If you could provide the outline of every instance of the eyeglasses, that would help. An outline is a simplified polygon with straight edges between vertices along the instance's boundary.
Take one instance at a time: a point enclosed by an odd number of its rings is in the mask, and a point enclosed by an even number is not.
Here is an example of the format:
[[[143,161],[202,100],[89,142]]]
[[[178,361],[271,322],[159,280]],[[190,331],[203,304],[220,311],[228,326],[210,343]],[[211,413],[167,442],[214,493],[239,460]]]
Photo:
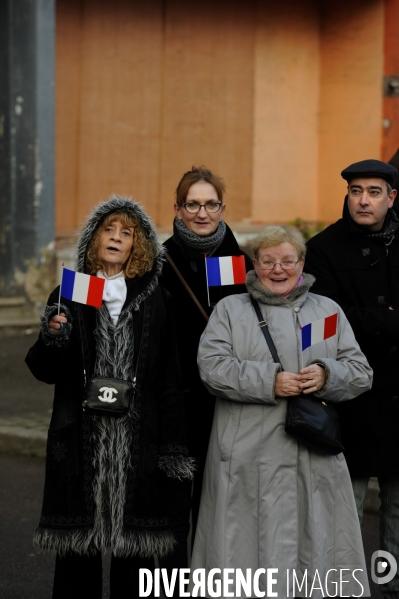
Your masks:
[[[288,260],[284,260],[281,262],[275,262],[272,260],[267,260],[260,262],[258,260],[258,264],[262,271],[263,270],[273,270],[278,263],[282,269],[285,270],[289,270],[294,269],[300,260],[299,258],[297,261]]]
[[[220,202],[211,201],[205,204],[200,204],[197,202],[188,202],[183,204],[183,206],[188,213],[193,214],[198,213],[203,206],[207,213],[215,213],[219,211],[223,203]]]

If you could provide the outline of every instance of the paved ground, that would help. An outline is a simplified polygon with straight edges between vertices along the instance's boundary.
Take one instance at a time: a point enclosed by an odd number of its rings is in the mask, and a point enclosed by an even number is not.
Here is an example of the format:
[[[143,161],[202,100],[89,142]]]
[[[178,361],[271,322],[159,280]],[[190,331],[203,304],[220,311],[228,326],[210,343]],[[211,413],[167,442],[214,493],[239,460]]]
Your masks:
[[[11,457],[2,456],[0,460],[0,512],[2,516],[0,528],[0,599],[51,599],[54,558],[46,554],[40,554],[32,545],[32,536],[39,520],[44,476],[44,460],[39,458]],[[374,513],[367,513],[364,518],[363,531],[367,564],[370,564],[372,552],[378,549],[378,516]],[[108,572],[109,566],[109,556],[104,561],[104,570],[103,599],[109,596]],[[377,585],[372,586],[372,599],[379,599]]]
[[[0,512],[0,599],[50,599],[51,595],[54,558],[48,555],[39,554],[32,546],[31,540],[39,518],[43,487],[45,445],[47,429],[51,414],[53,387],[36,381],[24,363],[26,353],[38,334],[21,332],[8,337],[0,336]],[[375,483],[368,496],[368,507],[371,511],[365,515],[363,529],[366,557],[369,565],[372,552],[378,549],[378,517],[376,512],[378,508],[377,487]],[[108,596],[108,578],[109,556],[104,562],[104,598]],[[373,584],[372,599],[378,598],[378,586]]]
[[[41,458],[12,457],[0,456],[0,511],[1,515],[0,534],[0,599],[51,599],[54,567],[54,557],[49,554],[39,553],[32,545],[32,537],[39,521],[43,490],[45,461]],[[109,586],[107,580],[107,573],[109,566],[109,558],[104,560],[104,599],[109,596]]]
[[[51,415],[52,407],[53,387],[37,381],[31,374],[24,361],[27,352],[37,338],[37,332],[27,329],[31,334],[26,334],[23,330],[11,337],[0,337],[0,453],[36,456],[45,457],[45,444],[48,425]]]

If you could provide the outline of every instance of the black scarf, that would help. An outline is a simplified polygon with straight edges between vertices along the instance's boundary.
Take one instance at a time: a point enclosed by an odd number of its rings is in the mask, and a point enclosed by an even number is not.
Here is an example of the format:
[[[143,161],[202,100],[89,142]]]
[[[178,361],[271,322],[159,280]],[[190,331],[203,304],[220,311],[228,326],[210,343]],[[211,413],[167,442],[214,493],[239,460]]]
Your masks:
[[[358,225],[351,217],[348,206],[348,197],[346,195],[343,212],[343,218],[346,228],[351,231],[381,241],[387,246],[391,244],[399,228],[399,219],[395,210],[391,208],[387,211],[382,228],[378,231],[372,232],[367,228],[361,225]]]

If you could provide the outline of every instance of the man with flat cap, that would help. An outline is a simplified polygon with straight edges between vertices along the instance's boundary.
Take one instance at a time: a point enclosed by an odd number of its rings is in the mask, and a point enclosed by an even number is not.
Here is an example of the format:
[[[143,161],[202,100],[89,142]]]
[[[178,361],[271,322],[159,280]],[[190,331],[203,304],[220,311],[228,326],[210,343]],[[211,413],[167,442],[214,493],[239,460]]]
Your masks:
[[[362,519],[364,500],[370,476],[378,477],[381,497],[380,526],[380,549],[390,552],[399,564],[399,216],[393,204],[397,192],[394,188],[398,172],[393,166],[377,160],[366,160],[352,164],[340,174],[348,183],[348,192],[345,198],[342,218],[308,241],[305,271],[317,277],[311,291],[334,299],[344,310],[360,345],[374,371],[373,388],[353,401],[339,404],[345,454],[352,480],[359,519]],[[380,585],[381,596],[392,599],[399,599],[399,574],[393,580]],[[382,571],[379,578],[386,577]]]

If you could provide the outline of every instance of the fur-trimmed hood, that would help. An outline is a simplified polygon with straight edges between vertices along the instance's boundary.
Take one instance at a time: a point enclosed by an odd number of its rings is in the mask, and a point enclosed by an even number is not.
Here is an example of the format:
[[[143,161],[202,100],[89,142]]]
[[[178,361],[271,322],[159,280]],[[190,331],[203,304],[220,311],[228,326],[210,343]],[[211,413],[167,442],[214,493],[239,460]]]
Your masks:
[[[154,253],[157,257],[156,262],[160,266],[159,271],[162,269],[162,257],[163,249],[159,241],[153,224],[150,218],[139,204],[130,198],[125,196],[111,195],[110,199],[100,203],[95,206],[90,213],[82,230],[77,245],[77,262],[76,266],[78,272],[85,273],[85,263],[86,255],[89,243],[95,231],[107,215],[118,210],[123,210],[135,217],[144,231],[148,239],[153,245],[154,249]]]
[[[94,208],[83,228],[78,244],[77,270],[83,273],[87,250],[93,235],[108,214],[122,210],[132,215],[154,250],[155,258],[152,268],[140,276],[126,278],[126,299],[116,323],[110,317],[106,303],[100,308],[78,304],[66,299],[64,308],[70,327],[64,327],[63,334],[39,337],[28,362],[36,373],[39,363],[52,375],[39,374],[40,379],[56,384],[53,420],[56,424],[50,428],[47,455],[47,476],[41,521],[35,536],[35,546],[63,555],[72,552],[85,556],[109,547],[117,557],[165,555],[173,551],[175,527],[173,513],[175,503],[189,512],[189,496],[186,492],[186,482],[170,484],[169,479],[192,479],[194,464],[188,453],[185,430],[184,406],[175,341],[174,307],[169,293],[157,284],[163,263],[161,247],[151,221],[138,204],[127,198],[114,196]],[[82,413],[80,405],[84,397],[83,385],[86,372],[91,377],[114,378],[136,382],[135,394],[128,413],[118,418]],[[49,298],[46,324],[59,296],[58,287]]]

